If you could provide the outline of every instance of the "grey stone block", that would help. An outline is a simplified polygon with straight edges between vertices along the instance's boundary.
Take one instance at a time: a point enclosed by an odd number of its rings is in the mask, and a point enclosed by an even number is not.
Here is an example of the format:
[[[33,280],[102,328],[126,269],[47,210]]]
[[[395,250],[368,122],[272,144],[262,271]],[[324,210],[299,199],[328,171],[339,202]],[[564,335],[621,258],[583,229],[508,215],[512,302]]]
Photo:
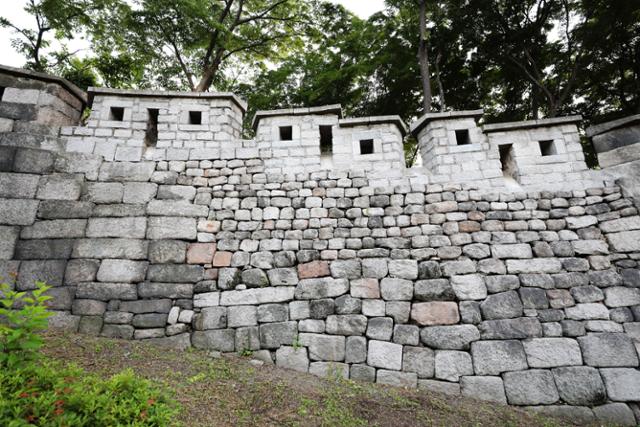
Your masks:
[[[616,401],[621,401],[625,402],[634,401],[640,401],[640,372],[638,369],[624,368],[607,368],[605,369],[601,369],[600,372],[606,386],[609,399]]]
[[[0,260],[9,260],[13,258],[16,244],[18,238],[19,232],[19,228],[17,227],[0,226]]]
[[[362,363],[366,362],[367,354],[367,340],[365,337],[357,336],[349,336],[346,340],[346,344],[345,363]]]
[[[309,359],[307,355],[307,348],[296,348],[288,346],[282,346],[276,352],[276,366],[287,369],[291,369],[300,372],[308,372],[309,368]]]
[[[173,200],[169,201],[163,200],[151,200],[147,206],[147,214],[154,216],[181,217],[208,217],[209,209],[207,206],[195,205],[187,201],[181,201]]]
[[[580,348],[577,341],[569,338],[536,338],[523,341],[524,348],[529,366],[533,368],[547,368],[565,366],[582,365],[582,358]]]
[[[264,324],[260,325],[260,342],[262,348],[271,349],[275,349],[283,345],[292,345],[296,339],[297,333],[297,322],[293,321],[288,322],[280,322]]]
[[[326,330],[328,334],[343,335],[363,335],[367,328],[367,318],[363,315],[331,315],[327,317],[326,324]]]
[[[195,316],[194,321],[194,328],[197,330],[223,329],[227,327],[227,307],[207,307],[202,309],[200,313]]]
[[[38,174],[47,174],[52,172],[56,158],[56,153],[49,151],[23,148],[16,151],[14,162],[14,171],[25,174],[31,173]]]
[[[76,298],[89,298],[104,301],[115,300],[133,300],[137,299],[137,290],[135,284],[123,283],[112,283],[90,282],[79,283],[76,292]]]
[[[257,310],[255,306],[234,306],[228,307],[227,316],[227,320],[228,326],[233,328],[245,326],[250,326],[257,325]]]
[[[616,287],[609,287],[604,290],[605,298],[605,304],[609,307],[622,307],[640,305],[640,288]]]
[[[82,190],[83,178],[76,175],[57,174],[55,175],[49,175],[41,177],[36,195],[36,199],[47,200],[79,200]]]
[[[97,273],[101,261],[86,259],[81,260],[70,260],[67,264],[64,280],[65,285],[74,285],[83,282],[95,282]]]
[[[589,366],[600,367],[637,367],[639,363],[638,360],[638,355],[631,339],[628,335],[620,333],[595,333],[582,337],[577,337],[581,348],[585,364]]]
[[[295,286],[299,281],[297,273],[295,268],[275,268],[277,269],[268,270],[267,272],[269,283],[273,286]]]
[[[89,219],[86,232],[86,236],[90,238],[102,237],[144,239],[145,237],[147,225],[147,219],[143,217],[129,217],[125,218],[93,218]]]
[[[389,301],[410,301],[413,297],[413,284],[410,280],[395,278],[386,278],[381,280],[380,287],[381,294],[383,299]]]
[[[415,283],[414,295],[413,298],[419,301],[453,301],[455,298],[455,294],[453,288],[447,279],[432,279],[430,280],[420,280]]]
[[[46,293],[47,297],[48,296],[52,298],[46,302],[47,306],[50,310],[69,310],[71,309],[75,293],[75,289],[71,287],[65,287],[51,288]]]
[[[528,405],[553,404],[559,400],[559,395],[554,382],[553,376],[550,371],[542,370],[530,370],[519,372],[506,372],[503,377],[505,390],[509,404],[516,405]]]
[[[402,362],[403,346],[396,344],[382,341],[370,340],[369,342],[368,349],[367,364],[374,367],[393,370],[400,370],[402,367]]]
[[[637,424],[633,411],[629,407],[629,406],[623,403],[609,403],[592,409],[597,420],[601,422],[624,426],[636,426]]]
[[[518,291],[524,309],[545,309],[549,308],[549,303],[547,295],[544,289],[532,288],[519,288]]]
[[[295,299],[317,299],[331,297],[337,297],[346,293],[349,291],[349,282],[345,279],[320,278],[316,279],[304,279],[299,282],[295,290]]]
[[[380,384],[392,385],[396,387],[415,388],[417,387],[417,376],[415,373],[407,372],[402,372],[392,371],[381,369],[377,371],[376,382]]]
[[[479,300],[487,298],[487,289],[482,276],[474,274],[470,274],[468,275],[452,276],[450,280],[456,296],[460,300]]]
[[[99,259],[110,258],[117,258],[135,260],[141,260],[147,258],[149,242],[143,240],[122,238],[124,239],[87,239],[77,240],[73,248],[72,258],[95,258]]]
[[[107,204],[112,203],[121,203],[123,198],[124,188],[121,183],[109,183],[100,182],[96,183],[87,183],[82,198],[84,200],[95,203]]]
[[[185,262],[186,257],[187,243],[182,241],[172,240],[159,240],[149,242],[149,261],[153,264],[167,264],[171,263],[180,264]]]
[[[419,327],[415,325],[395,325],[393,332],[393,342],[400,344],[407,345],[417,346],[420,341],[419,331]]]
[[[34,223],[39,202],[37,200],[15,199],[0,199],[0,224],[13,225],[30,225]]]
[[[243,352],[249,350],[253,351],[260,350],[260,345],[259,328],[256,326],[252,326],[250,327],[245,327],[237,328],[235,337],[236,351],[239,352]]]
[[[416,373],[419,378],[432,378],[435,374],[435,352],[429,348],[421,347],[404,346],[403,348],[402,369],[403,371]]]
[[[383,341],[390,341],[393,333],[393,319],[386,317],[377,317],[369,319],[367,325],[366,334],[367,338],[372,339]]]
[[[524,350],[521,341],[507,340],[505,341],[478,341],[471,344],[471,353],[473,357],[473,363],[476,375],[499,375],[504,372],[523,370],[528,367]]]
[[[266,273],[261,269],[255,268],[242,271],[241,276],[241,280],[243,284],[250,288],[263,287],[269,286],[269,280]]]
[[[138,284],[138,293],[141,298],[160,298],[183,299],[190,299],[193,295],[193,285],[189,283],[159,283],[146,282]]]
[[[592,406],[604,403],[607,399],[605,388],[598,370],[594,368],[583,366],[577,366],[573,367],[565,367],[553,369],[552,371],[559,394],[560,398],[565,402],[571,405],[585,405]]]
[[[48,319],[48,328],[77,333],[78,329],[80,320],[80,316],[71,315],[71,314],[67,312],[55,311]]]
[[[29,290],[36,289],[36,281],[41,281],[52,287],[62,286],[66,265],[66,261],[62,260],[47,260],[45,261],[22,261],[20,264],[18,279],[16,286],[16,290]]]
[[[505,319],[514,318],[522,316],[523,310],[522,303],[516,291],[508,291],[490,295],[480,304],[483,318],[492,320],[495,319]]]
[[[358,278],[362,277],[362,272],[360,260],[339,260],[337,261],[333,261],[330,265],[330,269],[331,273],[334,278],[358,279]]]
[[[148,280],[154,282],[177,283],[195,283],[202,280],[204,275],[204,269],[202,266],[194,265],[187,265],[156,264],[148,266],[147,275]]]
[[[442,380],[454,382],[458,382],[460,377],[474,374],[474,370],[471,357],[468,352],[447,350],[436,350],[435,365],[435,378]],[[459,385],[457,391],[459,395]]]
[[[132,339],[134,334],[134,330],[133,326],[127,325],[121,325],[105,324],[102,329],[101,336],[110,338],[125,339]]]
[[[101,316],[82,316],[79,323],[78,328],[78,332],[81,333],[91,335],[97,335],[101,332],[103,325],[103,320]]]
[[[137,328],[162,328],[166,325],[167,321],[167,314],[163,313],[147,313],[143,314],[137,314],[133,316],[132,325]]]
[[[539,320],[535,318],[522,317],[514,319],[490,320],[484,321],[480,323],[479,328],[482,339],[521,339],[538,337],[542,337],[542,328]]]
[[[92,202],[79,201],[59,200],[44,200],[40,202],[37,214],[39,218],[46,219],[57,219],[80,218],[90,218],[94,205]]]
[[[95,300],[85,299],[74,299],[72,306],[72,312],[74,315],[91,316],[102,316],[105,312],[107,306],[105,302]]]
[[[487,289],[489,293],[495,293],[504,292],[517,289],[520,287],[520,282],[518,276],[512,275],[499,275],[497,276],[489,276],[485,277],[485,282]]]
[[[500,377],[488,376],[465,376],[460,378],[460,382],[461,392],[463,396],[474,399],[481,400],[503,404],[507,404],[507,401],[503,381]]]
[[[174,239],[195,240],[197,236],[196,222],[196,218],[170,217],[150,217],[147,232],[147,239],[155,240],[158,239]]]
[[[223,352],[233,352],[235,349],[235,331],[232,329],[220,329],[218,330],[194,331],[192,335],[192,345],[196,348],[200,349],[213,350]]]
[[[153,199],[156,194],[158,185],[153,183],[132,182],[128,182],[124,184],[123,199],[123,203],[128,203],[137,204],[146,203]]]
[[[39,260],[58,259],[65,260],[71,257],[74,240],[70,239],[45,239],[43,240],[19,240],[16,245],[14,258],[21,260]]]
[[[353,364],[355,365],[351,365],[350,372],[350,379],[355,381],[370,382],[374,382],[375,380],[376,372],[375,368],[364,365],[359,365]]]
[[[83,219],[68,219],[64,220],[59,220],[39,221],[32,225],[22,229],[21,236],[22,239],[77,238],[85,237],[84,236],[87,220]]]
[[[424,380],[418,380],[418,389],[442,394],[450,396],[458,396],[461,394],[460,383],[455,383],[443,381],[431,380],[426,379]]]
[[[285,304],[265,304],[258,306],[257,312],[258,322],[263,323],[279,322],[283,322],[288,320],[288,306]]]
[[[477,328],[472,325],[457,325],[455,326],[436,326],[423,328],[420,333],[420,337],[423,343],[430,347],[439,349],[460,350],[469,349],[471,343],[480,339],[480,334]]]
[[[137,314],[140,313],[168,313],[171,309],[172,305],[171,300],[165,299],[157,299],[153,300],[147,300],[125,301],[120,302],[120,310]]]
[[[137,181],[144,182],[149,181],[155,169],[155,162],[104,162],[101,167],[98,178],[101,181]]]
[[[346,352],[346,338],[343,336],[336,336],[308,333],[300,333],[298,340],[300,344],[308,348],[310,360],[333,361],[341,361],[345,360]]]
[[[15,199],[31,199],[35,197],[36,192],[40,177],[37,175],[32,175],[12,173],[0,173],[0,198]]]
[[[97,273],[97,280],[101,282],[108,282],[129,283],[140,282],[144,280],[146,274],[148,263],[144,261],[137,261],[113,259],[106,259],[103,260]]]

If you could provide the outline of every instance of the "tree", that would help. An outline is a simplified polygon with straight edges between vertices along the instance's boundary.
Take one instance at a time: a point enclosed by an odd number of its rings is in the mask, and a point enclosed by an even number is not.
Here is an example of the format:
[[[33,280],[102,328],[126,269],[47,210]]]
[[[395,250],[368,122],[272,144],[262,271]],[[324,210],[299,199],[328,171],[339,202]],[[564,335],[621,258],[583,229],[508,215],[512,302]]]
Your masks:
[[[242,61],[249,62],[258,58],[264,61],[277,61],[286,54],[290,46],[295,46],[301,26],[305,24],[306,2],[286,0],[136,0],[133,7],[123,7],[120,19],[113,23],[102,35],[102,39],[107,39],[112,46],[117,46],[119,51],[131,53],[133,57],[141,57],[145,63],[160,66],[158,74],[163,74],[166,68],[180,72],[180,85],[195,91],[207,91],[217,79],[221,79],[225,64],[235,57]]]
[[[34,17],[35,23],[35,29],[19,27],[4,17],[0,17],[0,27],[11,28],[17,36],[11,42],[13,47],[27,58],[26,67],[38,71],[50,71],[61,65],[78,52],[70,52],[63,46],[61,50],[48,54],[42,53],[45,49],[51,46],[52,38],[60,41],[72,39],[78,27],[90,24],[92,14],[106,7],[110,0],[28,0],[24,10]]]

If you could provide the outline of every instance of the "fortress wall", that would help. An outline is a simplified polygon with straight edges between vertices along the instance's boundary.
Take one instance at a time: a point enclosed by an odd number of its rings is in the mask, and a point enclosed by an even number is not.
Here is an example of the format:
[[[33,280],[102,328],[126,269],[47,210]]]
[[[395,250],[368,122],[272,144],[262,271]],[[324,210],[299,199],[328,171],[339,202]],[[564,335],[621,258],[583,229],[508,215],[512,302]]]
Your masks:
[[[222,352],[250,352],[279,366],[313,373],[459,394],[571,416],[573,420],[614,420],[632,425],[640,397],[640,264],[640,217],[635,206],[614,187],[552,192],[488,193],[450,185],[403,182],[394,186],[374,186],[363,172],[323,172],[289,175],[265,173],[265,160],[257,158],[225,158],[107,163],[97,156],[0,146],[0,274],[21,290],[31,290],[36,279],[52,284],[52,326],[98,335],[150,341],[179,348],[191,346]]]

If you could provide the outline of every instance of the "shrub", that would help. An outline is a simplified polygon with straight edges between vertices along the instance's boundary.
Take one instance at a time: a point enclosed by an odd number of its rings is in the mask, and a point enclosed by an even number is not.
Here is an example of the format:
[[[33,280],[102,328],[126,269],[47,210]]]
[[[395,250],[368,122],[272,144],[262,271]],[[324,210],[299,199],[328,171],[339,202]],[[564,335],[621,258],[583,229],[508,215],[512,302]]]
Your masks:
[[[12,371],[0,370],[0,425],[9,427],[29,425],[48,426],[116,426],[120,425],[135,426],[161,426],[170,425],[177,412],[177,405],[160,390],[146,380],[137,378],[131,370],[126,370],[106,380],[85,372],[76,366],[63,366],[60,362],[32,362],[31,364]]]
[[[38,356],[38,351],[42,345],[42,340],[38,333],[47,328],[47,319],[50,315],[45,304],[51,298],[43,294],[50,288],[44,282],[36,282],[36,289],[30,293],[13,291],[7,283],[0,284],[0,368],[10,369],[34,359]]]

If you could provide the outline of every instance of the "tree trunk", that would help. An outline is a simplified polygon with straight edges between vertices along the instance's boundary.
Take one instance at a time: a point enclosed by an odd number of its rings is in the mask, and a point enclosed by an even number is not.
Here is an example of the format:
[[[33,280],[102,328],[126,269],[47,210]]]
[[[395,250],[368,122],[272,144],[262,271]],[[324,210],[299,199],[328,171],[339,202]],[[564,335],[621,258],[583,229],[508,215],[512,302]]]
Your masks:
[[[221,62],[222,55],[222,51],[218,50],[217,54],[212,63],[203,70],[203,74],[198,84],[193,91],[197,92],[205,92],[209,90],[212,84]]]
[[[436,58],[435,65],[436,80],[439,92],[440,110],[443,113],[446,109],[446,103],[444,89],[441,78],[440,67],[439,67],[442,56],[439,50]]]
[[[424,113],[428,113],[432,111],[432,97],[429,66],[428,57],[428,50],[426,20],[426,0],[420,0],[420,15],[419,20],[420,30],[420,39],[418,52],[418,56],[424,97],[423,100],[423,105]]]

